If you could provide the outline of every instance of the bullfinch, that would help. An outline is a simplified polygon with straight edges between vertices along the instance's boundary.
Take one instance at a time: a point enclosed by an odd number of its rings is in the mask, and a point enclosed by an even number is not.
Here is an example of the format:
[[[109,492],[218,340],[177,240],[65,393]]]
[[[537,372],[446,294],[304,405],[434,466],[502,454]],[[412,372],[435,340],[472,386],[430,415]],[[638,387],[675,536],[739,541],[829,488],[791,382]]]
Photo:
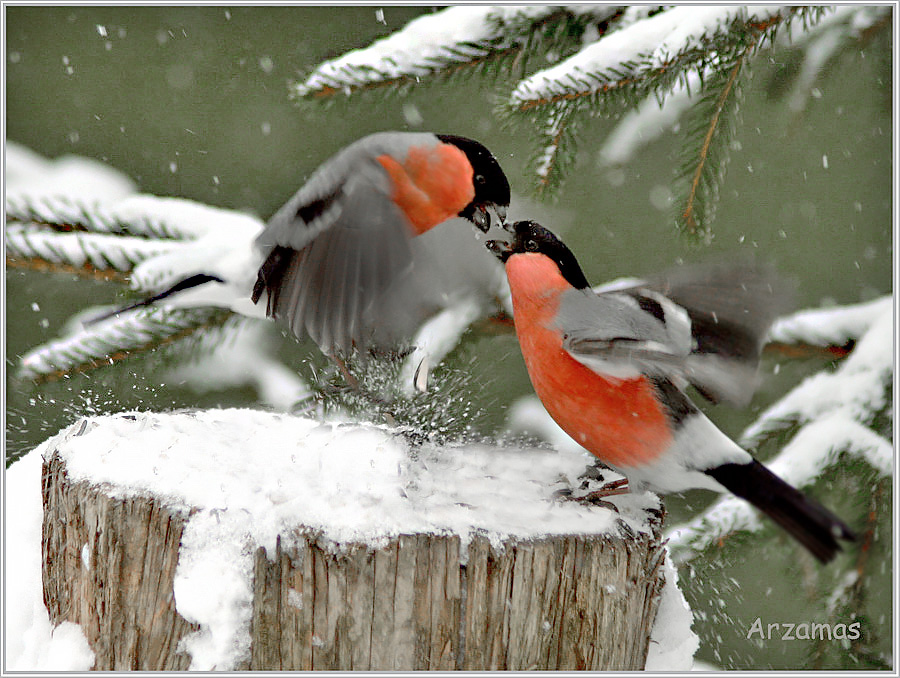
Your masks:
[[[568,435],[606,464],[624,474],[632,491],[679,492],[694,488],[730,491],[756,506],[795,538],[822,562],[829,562],[841,548],[837,540],[854,540],[854,533],[831,512],[780,479],[717,428],[685,394],[689,384],[710,401],[746,404],[752,392],[764,334],[781,309],[784,285],[766,269],[752,262],[682,269],[654,281],[601,293],[592,290],[572,252],[552,232],[529,220],[506,226],[512,241],[490,240],[487,245],[504,263],[512,295],[515,329],[532,386],[550,415]]]
[[[359,139],[322,164],[254,237],[251,245],[241,237],[213,252],[199,254],[192,263],[176,262],[161,293],[93,321],[165,299],[174,306],[208,305],[225,306],[244,315],[273,318],[284,322],[298,339],[308,334],[329,356],[357,348],[391,352],[409,342],[423,322],[488,280],[502,275],[502,269],[472,234],[442,233],[472,223],[486,233],[495,218],[502,226],[510,200],[510,184],[495,157],[479,142],[460,136],[428,133],[382,132]]]
[[[496,158],[481,143],[459,136],[425,133],[386,132],[370,135],[348,146],[319,168],[296,194],[272,217],[255,243],[263,258],[251,296],[254,303],[265,297],[267,315],[284,321],[298,338],[305,332],[327,353],[359,347],[390,348],[409,338],[425,318],[435,311],[433,296],[447,293],[428,283],[427,259],[435,254],[415,241],[436,226],[460,216],[486,232],[491,224],[491,209],[503,224],[510,199],[510,186]]]

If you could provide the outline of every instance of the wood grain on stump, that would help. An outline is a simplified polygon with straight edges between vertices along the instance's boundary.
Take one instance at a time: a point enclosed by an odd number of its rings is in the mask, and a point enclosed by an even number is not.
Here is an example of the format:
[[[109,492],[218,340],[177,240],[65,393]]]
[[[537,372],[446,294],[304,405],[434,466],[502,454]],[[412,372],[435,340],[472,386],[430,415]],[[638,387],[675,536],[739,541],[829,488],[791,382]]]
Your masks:
[[[80,624],[96,657],[95,670],[180,670],[189,668],[190,656],[176,651],[181,636],[197,629],[175,612],[173,586],[184,517],[161,507],[151,498],[114,499],[98,487],[85,482],[69,483],[61,458],[54,455],[43,464],[42,479],[43,516],[42,535],[42,575],[44,600],[54,624],[70,621]]]

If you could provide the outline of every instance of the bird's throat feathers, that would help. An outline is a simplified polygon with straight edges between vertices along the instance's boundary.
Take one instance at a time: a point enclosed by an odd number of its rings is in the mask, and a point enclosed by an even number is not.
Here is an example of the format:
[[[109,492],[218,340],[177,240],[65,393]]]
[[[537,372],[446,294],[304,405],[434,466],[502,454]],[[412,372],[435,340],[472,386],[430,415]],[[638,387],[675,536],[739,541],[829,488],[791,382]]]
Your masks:
[[[464,152],[455,146],[443,143],[430,147],[411,146],[403,163],[386,153],[377,159],[387,172],[392,184],[392,198],[405,214],[409,221],[414,235],[419,235],[445,221],[458,215],[474,198],[473,169]]]
[[[549,303],[552,307],[543,309],[554,316],[558,307],[559,294],[573,287],[563,275],[555,261],[543,254],[527,252],[514,254],[506,260],[506,271],[514,301],[518,296],[521,304],[544,306]]]

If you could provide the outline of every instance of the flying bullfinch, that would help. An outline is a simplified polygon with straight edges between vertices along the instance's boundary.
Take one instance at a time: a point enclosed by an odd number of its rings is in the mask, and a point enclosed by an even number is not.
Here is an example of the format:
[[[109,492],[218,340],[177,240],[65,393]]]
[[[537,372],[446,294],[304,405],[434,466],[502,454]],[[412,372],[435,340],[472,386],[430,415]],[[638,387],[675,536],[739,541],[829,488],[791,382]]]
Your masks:
[[[482,144],[464,137],[426,133],[385,132],[370,135],[350,145],[320,167],[305,184],[271,219],[255,243],[264,258],[251,296],[254,303],[266,296],[266,315],[285,321],[296,336],[308,333],[324,352],[346,351],[353,347],[391,348],[410,337],[423,320],[434,312],[439,298],[446,295],[432,262],[454,253],[432,251],[420,236],[447,221],[461,216],[486,232],[491,224],[490,209],[503,224],[510,201],[510,186],[497,160]]]
[[[228,252],[201,254],[192,262],[177,261],[184,273],[173,270],[163,291],[138,303],[94,319],[93,323],[112,315],[167,299],[173,305],[220,305],[250,316],[266,316],[285,322],[298,339],[308,334],[327,355],[358,348],[391,351],[403,346],[426,319],[498,273],[499,265],[472,236],[438,233],[459,228],[450,222],[444,230],[435,227],[458,218],[487,232],[491,224],[491,211],[502,225],[510,202],[510,185],[495,157],[479,142],[459,136],[427,133],[381,132],[357,140],[321,165],[301,188],[273,215],[249,247],[243,241],[221,245]]]
[[[838,539],[854,540],[852,531],[829,511],[784,482],[724,434],[693,404],[684,391],[691,384],[707,399],[745,405],[752,393],[763,337],[782,304],[779,281],[762,267],[750,262],[728,266],[714,265],[677,271],[655,282],[599,293],[592,290],[572,252],[552,232],[529,220],[505,226],[513,234],[510,242],[491,240],[487,245],[504,263],[511,291],[516,332],[532,386],[550,415],[568,435],[606,464],[625,474],[631,489],[670,493],[696,488],[728,490],[750,502],[786,530],[822,562],[829,562],[840,548]]]

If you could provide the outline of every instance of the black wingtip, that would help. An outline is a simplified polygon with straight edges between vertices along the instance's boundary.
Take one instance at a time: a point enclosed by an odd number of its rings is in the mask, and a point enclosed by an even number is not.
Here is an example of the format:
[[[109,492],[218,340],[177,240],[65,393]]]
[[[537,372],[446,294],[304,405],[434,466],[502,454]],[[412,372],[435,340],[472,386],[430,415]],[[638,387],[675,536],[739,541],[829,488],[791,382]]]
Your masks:
[[[768,516],[805,547],[823,564],[830,563],[842,549],[840,541],[856,541],[856,535],[847,525],[830,511],[781,479],[755,459],[747,464],[726,464],[704,471],[737,496],[746,500]]]
[[[266,312],[268,316],[272,317],[276,310],[283,280],[298,253],[290,248],[276,245],[269,254],[258,271],[257,278],[252,291],[251,300],[254,304],[258,302],[264,292],[268,292],[267,308]]]

